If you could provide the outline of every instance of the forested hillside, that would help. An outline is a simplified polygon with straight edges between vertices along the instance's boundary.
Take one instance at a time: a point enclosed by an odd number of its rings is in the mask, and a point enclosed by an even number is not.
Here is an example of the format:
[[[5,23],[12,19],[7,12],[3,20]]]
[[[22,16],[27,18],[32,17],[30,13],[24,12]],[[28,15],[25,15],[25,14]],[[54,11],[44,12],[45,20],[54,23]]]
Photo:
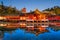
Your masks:
[[[3,1],[0,5],[0,16],[11,15],[16,15],[20,12],[14,7],[14,8],[10,6],[4,6],[3,3]]]
[[[60,7],[58,6],[54,6],[54,7],[43,10],[43,11],[47,11],[51,12],[51,11],[55,13],[56,15],[60,15]]]

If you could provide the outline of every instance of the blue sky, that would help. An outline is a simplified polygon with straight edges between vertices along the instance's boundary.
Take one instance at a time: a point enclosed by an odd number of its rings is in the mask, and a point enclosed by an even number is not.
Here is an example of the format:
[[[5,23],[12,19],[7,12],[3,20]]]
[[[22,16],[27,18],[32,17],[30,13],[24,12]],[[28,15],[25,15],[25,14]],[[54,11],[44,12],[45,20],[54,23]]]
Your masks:
[[[15,7],[20,10],[21,9],[24,7],[28,8],[27,9],[27,11],[34,10],[37,8],[40,10],[44,10],[44,9],[53,7],[54,6],[60,6],[60,0],[0,0],[0,2],[3,1],[4,3],[4,5],[9,6]]]

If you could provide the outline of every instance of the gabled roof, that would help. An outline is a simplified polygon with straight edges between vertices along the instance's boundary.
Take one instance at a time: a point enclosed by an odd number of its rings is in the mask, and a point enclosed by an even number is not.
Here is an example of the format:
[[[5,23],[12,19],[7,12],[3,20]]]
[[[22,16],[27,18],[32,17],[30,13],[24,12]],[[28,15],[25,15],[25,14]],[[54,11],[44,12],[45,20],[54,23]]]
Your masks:
[[[42,14],[42,12],[37,9],[34,11],[36,14]]]

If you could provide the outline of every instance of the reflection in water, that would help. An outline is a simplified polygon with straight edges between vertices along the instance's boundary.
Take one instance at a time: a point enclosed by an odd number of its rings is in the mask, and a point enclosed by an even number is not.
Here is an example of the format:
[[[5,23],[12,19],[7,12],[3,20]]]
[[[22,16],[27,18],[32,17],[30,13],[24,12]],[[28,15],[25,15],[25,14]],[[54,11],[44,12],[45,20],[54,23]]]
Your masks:
[[[60,31],[58,31],[54,32],[54,31],[48,28],[48,30],[51,32],[45,32],[47,33],[39,34],[37,37],[36,35],[31,33],[27,33],[23,30],[19,29],[16,30],[11,32],[12,33],[5,32],[3,38],[3,40],[60,40]]]

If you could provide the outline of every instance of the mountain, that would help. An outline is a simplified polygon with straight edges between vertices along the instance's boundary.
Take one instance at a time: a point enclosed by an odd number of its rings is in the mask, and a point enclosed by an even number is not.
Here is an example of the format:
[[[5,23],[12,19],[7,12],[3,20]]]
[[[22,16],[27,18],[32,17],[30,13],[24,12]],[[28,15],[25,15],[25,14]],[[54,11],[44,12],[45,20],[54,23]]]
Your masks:
[[[60,15],[60,6],[53,6],[55,7],[44,9],[46,10],[42,10],[45,11],[53,12],[57,15]],[[53,14],[53,13],[52,12],[52,14]]]

